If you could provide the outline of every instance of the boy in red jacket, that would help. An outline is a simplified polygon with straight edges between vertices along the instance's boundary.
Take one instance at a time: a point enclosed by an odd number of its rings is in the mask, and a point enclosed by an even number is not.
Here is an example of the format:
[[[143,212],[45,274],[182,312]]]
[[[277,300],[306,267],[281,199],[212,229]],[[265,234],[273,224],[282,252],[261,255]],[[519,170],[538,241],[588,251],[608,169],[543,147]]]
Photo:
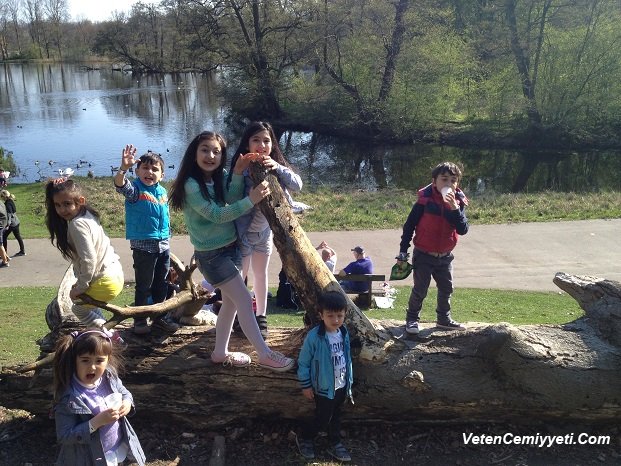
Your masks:
[[[454,258],[452,251],[456,245],[458,236],[466,234],[469,227],[465,212],[468,201],[465,195],[458,187],[462,174],[460,168],[452,162],[444,162],[435,167],[432,172],[432,183],[418,191],[418,197],[403,227],[399,254],[396,258],[398,262],[407,261],[409,244],[413,237],[414,250],[412,259],[414,284],[409,300],[406,318],[406,332],[410,334],[418,334],[421,308],[429,287],[431,276],[435,281],[438,289],[437,298],[437,327],[452,330],[465,330],[465,327],[451,318],[450,298],[453,291],[452,262]]]

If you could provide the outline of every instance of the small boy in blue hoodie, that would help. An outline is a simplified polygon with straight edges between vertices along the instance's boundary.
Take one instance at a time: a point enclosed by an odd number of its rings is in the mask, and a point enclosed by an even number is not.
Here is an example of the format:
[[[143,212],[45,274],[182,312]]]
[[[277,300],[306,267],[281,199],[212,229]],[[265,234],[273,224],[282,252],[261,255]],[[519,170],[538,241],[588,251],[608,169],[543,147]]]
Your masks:
[[[134,264],[135,278],[135,306],[149,305],[149,296],[154,304],[162,302],[166,299],[167,287],[166,279],[170,265],[170,224],[167,191],[160,183],[164,175],[164,161],[159,154],[150,151],[135,160],[136,148],[132,145],[126,145],[123,151],[120,167],[114,179],[114,184],[117,191],[125,196],[126,238],[130,240]],[[169,333],[173,333],[180,327],[167,315],[156,318],[152,324]],[[134,333],[141,335],[148,334],[151,330],[145,317],[136,317],[134,321]],[[126,179],[125,174],[135,164],[137,178],[130,182]]]
[[[308,332],[298,358],[298,376],[304,397],[315,402],[315,415],[313,421],[305,426],[303,433],[296,441],[301,455],[306,459],[315,458],[313,440],[319,431],[327,431],[332,447],[328,450],[329,454],[341,462],[351,461],[351,456],[341,442],[340,435],[340,416],[343,403],[349,397],[353,401],[351,389],[353,378],[349,333],[344,325],[347,303],[345,296],[341,292],[328,291],[319,296],[318,306],[321,323]]]

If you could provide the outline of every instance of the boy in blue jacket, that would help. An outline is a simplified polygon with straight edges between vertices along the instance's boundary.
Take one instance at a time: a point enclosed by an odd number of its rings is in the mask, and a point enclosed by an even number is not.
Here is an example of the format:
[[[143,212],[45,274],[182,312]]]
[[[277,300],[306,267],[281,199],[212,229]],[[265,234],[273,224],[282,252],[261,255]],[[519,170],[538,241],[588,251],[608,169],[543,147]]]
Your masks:
[[[136,148],[132,145],[128,145],[123,149],[120,167],[114,179],[114,184],[117,191],[125,196],[126,238],[130,240],[134,264],[135,278],[135,306],[149,305],[149,296],[153,304],[160,303],[166,299],[167,289],[166,279],[170,265],[170,226],[168,200],[166,188],[160,184],[164,174],[164,162],[160,155],[150,151],[143,155],[139,159],[135,160]],[[154,325],[169,333],[173,333],[180,327],[167,315],[154,319]],[[141,335],[151,333],[146,317],[135,317],[134,322],[134,333]],[[126,179],[125,174],[135,163],[137,178],[131,182]]]
[[[347,303],[345,296],[341,292],[329,291],[320,295],[318,303],[319,313],[322,323],[310,330],[306,337],[298,358],[298,376],[304,397],[315,402],[315,415],[312,422],[306,425],[300,438],[296,439],[300,453],[305,459],[314,459],[314,451],[313,440],[320,430],[328,432],[328,439],[333,446],[327,452],[339,461],[351,461],[351,456],[341,442],[340,435],[340,420],[341,408],[346,398],[353,399],[351,390],[353,378],[349,333],[344,325]]]

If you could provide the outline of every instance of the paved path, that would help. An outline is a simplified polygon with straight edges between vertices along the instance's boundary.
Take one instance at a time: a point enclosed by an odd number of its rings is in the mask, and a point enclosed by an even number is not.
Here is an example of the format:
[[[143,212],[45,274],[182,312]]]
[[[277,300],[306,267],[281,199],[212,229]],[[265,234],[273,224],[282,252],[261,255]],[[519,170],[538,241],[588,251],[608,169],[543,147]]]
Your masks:
[[[522,224],[471,226],[470,232],[461,238],[455,252],[455,287],[558,291],[552,280],[557,271],[578,275],[593,275],[621,282],[621,250],[619,243],[621,219]],[[389,276],[400,241],[401,230],[316,232],[307,234],[315,246],[324,240],[338,253],[337,269],[341,268],[353,259],[350,249],[357,245],[363,246],[375,264],[375,273],[384,273]],[[0,268],[0,287],[28,285],[58,285],[68,265],[47,239],[32,239],[26,241],[27,256],[13,258],[10,268]],[[121,258],[127,281],[133,281],[132,259],[128,241],[118,238],[111,241]],[[188,237],[172,237],[171,250],[185,262],[189,261],[193,251]],[[278,284],[278,275],[281,265],[280,259],[276,253],[272,257],[269,270],[269,284]],[[9,240],[9,255],[17,251],[17,242]],[[393,284],[411,284],[410,279]],[[200,274],[196,272],[195,280],[201,280]]]

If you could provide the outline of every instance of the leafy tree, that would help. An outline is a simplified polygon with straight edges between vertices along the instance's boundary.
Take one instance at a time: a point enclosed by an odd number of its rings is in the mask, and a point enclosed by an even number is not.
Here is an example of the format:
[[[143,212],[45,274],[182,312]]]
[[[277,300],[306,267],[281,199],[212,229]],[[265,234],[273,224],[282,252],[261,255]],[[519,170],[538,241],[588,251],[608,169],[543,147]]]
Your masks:
[[[17,165],[14,160],[12,151],[7,151],[0,145],[0,171],[9,171],[14,176],[20,173]]]
[[[221,47],[223,62],[231,79],[227,86],[227,95],[233,99],[233,107],[255,118],[266,118],[274,120],[283,116],[280,94],[286,87],[299,68],[305,65],[317,39],[314,35],[312,20],[316,13],[314,0],[268,2],[256,0],[230,0],[222,3],[223,9],[220,24],[226,35]]]

